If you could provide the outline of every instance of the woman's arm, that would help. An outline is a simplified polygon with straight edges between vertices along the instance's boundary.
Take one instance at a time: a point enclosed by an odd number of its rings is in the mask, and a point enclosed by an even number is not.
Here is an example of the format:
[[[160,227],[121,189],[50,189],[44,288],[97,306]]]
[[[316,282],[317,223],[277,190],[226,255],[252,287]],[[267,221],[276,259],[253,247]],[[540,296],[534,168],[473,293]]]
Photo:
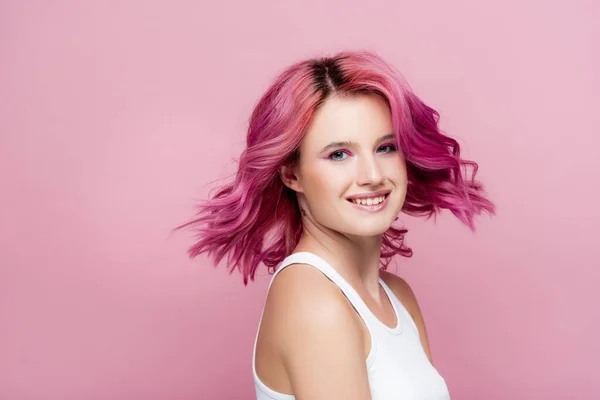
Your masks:
[[[363,400],[371,400],[365,358],[364,338],[353,308],[338,287],[313,267],[301,264],[289,266],[276,277],[271,287],[273,311],[276,315],[277,338],[281,338],[279,346],[283,362],[297,400],[323,400],[328,399]]]

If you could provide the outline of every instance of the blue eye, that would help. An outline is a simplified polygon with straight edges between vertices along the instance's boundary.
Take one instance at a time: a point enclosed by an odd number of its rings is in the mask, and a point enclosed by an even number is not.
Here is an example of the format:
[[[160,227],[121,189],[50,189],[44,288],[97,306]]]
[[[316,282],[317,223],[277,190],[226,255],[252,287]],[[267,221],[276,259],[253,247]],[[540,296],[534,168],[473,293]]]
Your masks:
[[[389,150],[388,151],[384,151],[384,153],[387,153],[396,151],[396,146],[392,144],[385,144],[387,145],[382,145],[379,149],[379,150],[387,148],[389,148]]]
[[[343,157],[344,155],[348,156],[348,153],[344,151],[339,150],[330,154],[328,158],[335,161],[341,161],[345,159],[347,157]]]

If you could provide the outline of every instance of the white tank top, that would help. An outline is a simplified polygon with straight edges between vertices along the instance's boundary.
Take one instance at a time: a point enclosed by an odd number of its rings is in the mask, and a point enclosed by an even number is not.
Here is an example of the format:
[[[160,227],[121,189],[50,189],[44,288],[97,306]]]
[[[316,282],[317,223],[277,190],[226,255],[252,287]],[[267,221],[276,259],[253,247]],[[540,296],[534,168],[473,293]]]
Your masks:
[[[270,287],[278,273],[291,264],[308,264],[318,269],[339,287],[365,322],[372,338],[370,351],[366,360],[370,390],[372,400],[451,400],[445,381],[428,359],[420,341],[418,329],[409,313],[381,278],[378,279],[393,306],[398,321],[396,327],[392,328],[384,324],[372,313],[352,286],[326,261],[315,254],[307,252],[293,253],[285,259],[271,278]],[[295,396],[274,391],[265,385],[257,376],[255,364],[256,346],[258,335],[257,330],[252,359],[252,364],[257,400],[294,400]],[[258,325],[259,330],[263,315]]]

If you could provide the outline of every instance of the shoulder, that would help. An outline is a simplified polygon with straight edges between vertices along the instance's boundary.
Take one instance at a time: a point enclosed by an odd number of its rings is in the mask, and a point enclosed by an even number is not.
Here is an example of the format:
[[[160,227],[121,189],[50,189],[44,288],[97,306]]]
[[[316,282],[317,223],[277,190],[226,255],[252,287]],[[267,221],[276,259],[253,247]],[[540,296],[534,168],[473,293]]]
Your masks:
[[[413,308],[418,307],[418,302],[415,294],[412,288],[408,282],[404,279],[390,272],[386,271],[380,271],[380,275],[383,280],[399,299],[411,314],[415,311]]]
[[[301,263],[289,265],[274,278],[268,293],[265,308],[265,313],[269,313],[275,329],[281,330],[281,337],[286,339],[286,343],[300,334],[294,328],[310,329],[317,331],[343,331],[350,334],[356,330],[350,329],[356,325],[352,307],[336,284],[331,281],[321,272],[313,266]]]
[[[380,276],[400,301],[411,316],[417,328],[422,346],[430,361],[433,362],[427,332],[423,315],[418,301],[414,291],[406,280],[388,271],[380,271]]]
[[[352,306],[338,287],[316,268],[305,264],[294,264],[288,266],[274,278],[268,293],[265,308],[265,317],[269,325],[267,335],[271,338],[270,342],[276,347],[282,364],[287,374],[294,393],[299,398],[332,398],[361,399],[368,398],[369,389],[363,344],[364,340],[362,331]]]

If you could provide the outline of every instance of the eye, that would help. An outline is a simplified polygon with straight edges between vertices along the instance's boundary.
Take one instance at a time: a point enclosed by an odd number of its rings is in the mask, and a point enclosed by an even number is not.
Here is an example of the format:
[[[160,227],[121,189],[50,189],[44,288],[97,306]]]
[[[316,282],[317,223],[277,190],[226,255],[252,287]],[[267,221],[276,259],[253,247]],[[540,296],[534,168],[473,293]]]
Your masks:
[[[330,159],[336,161],[341,161],[345,159],[346,157],[343,156],[348,156],[348,153],[345,151],[339,150],[334,152],[333,152],[327,157]]]
[[[397,150],[395,145],[393,144],[386,144],[379,147],[378,151],[383,149],[387,149],[387,151],[385,150],[381,152],[388,153],[393,152]]]

